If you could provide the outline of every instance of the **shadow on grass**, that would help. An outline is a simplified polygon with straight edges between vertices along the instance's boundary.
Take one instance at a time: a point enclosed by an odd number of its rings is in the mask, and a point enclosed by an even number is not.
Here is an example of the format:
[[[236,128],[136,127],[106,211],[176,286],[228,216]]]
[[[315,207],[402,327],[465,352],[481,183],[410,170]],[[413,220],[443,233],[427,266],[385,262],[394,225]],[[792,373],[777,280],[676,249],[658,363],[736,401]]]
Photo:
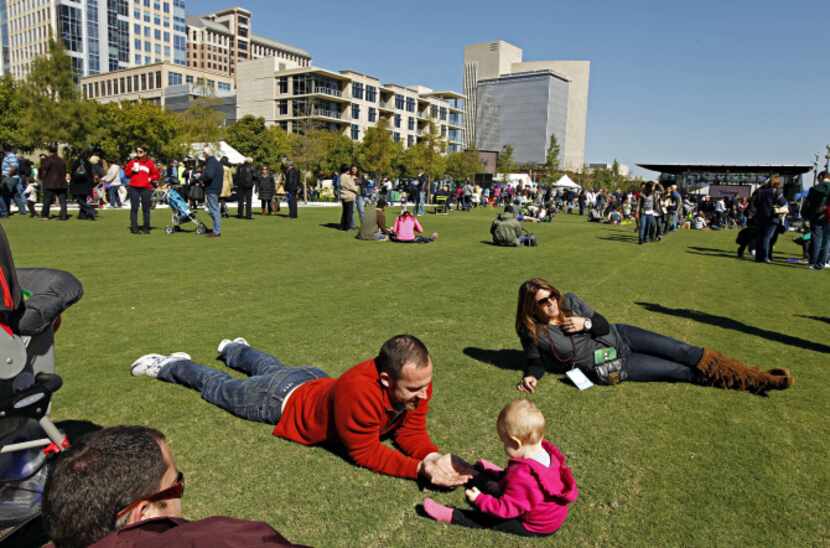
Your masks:
[[[807,315],[796,315],[796,317],[800,317],[802,318],[809,319],[825,323],[830,324],[830,317],[811,316]]]
[[[727,254],[734,257],[736,255],[727,249],[713,248],[691,246],[688,249],[706,253],[706,252]],[[775,254],[777,255],[793,257],[800,258],[800,255],[795,253],[781,252],[776,250]]]
[[[523,351],[515,349],[509,349],[491,350],[472,347],[465,347],[463,353],[467,356],[480,362],[494,366],[500,369],[509,370],[523,371],[525,364],[525,356]]]
[[[611,241],[627,243],[632,244],[638,244],[639,238],[635,236],[620,234],[610,234],[605,236],[599,236],[598,239],[607,241]]]
[[[319,225],[320,227],[325,228],[332,229],[340,231],[341,229],[340,224],[338,223],[328,222],[330,223],[324,223]]]
[[[741,332],[768,340],[817,352],[830,354],[830,346],[801,338],[749,325],[727,317],[715,315],[700,311],[688,309],[678,309],[668,308],[655,303],[635,302],[649,311],[693,320],[699,322]]]
[[[755,262],[752,257],[742,259],[738,259],[735,253],[723,251],[715,252],[702,252],[687,250],[686,253],[700,256],[709,257],[726,258],[734,261],[737,260],[746,260],[749,262]],[[779,259],[770,263],[766,263],[770,266],[800,269],[804,269],[804,265],[800,265],[796,263],[783,262]]]

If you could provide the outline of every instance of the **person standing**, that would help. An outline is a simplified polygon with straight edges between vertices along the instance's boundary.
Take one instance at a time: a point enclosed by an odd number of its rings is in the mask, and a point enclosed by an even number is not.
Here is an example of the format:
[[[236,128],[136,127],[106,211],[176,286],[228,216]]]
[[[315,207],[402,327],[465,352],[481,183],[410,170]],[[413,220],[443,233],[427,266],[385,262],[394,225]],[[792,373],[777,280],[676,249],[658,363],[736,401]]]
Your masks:
[[[237,169],[236,178],[238,201],[237,218],[252,220],[252,215],[251,207],[252,205],[252,192],[254,184],[254,176],[251,157],[247,157],[242,165]]]
[[[425,173],[421,172],[418,177],[416,187],[417,187],[414,198],[416,202],[416,216],[421,216],[425,214],[425,207],[428,179]]]
[[[289,209],[289,218],[294,219],[298,218],[298,206],[297,204],[298,194],[300,187],[300,176],[299,171],[294,165],[293,161],[289,160],[286,165],[285,176],[285,190],[287,194]]]
[[[53,201],[57,198],[60,205],[60,220],[67,220],[67,192],[66,173],[67,169],[65,161],[57,154],[57,145],[51,144],[48,148],[49,155],[42,160],[39,169],[39,174],[44,192],[44,196],[41,216],[44,221],[50,219],[50,208]]]
[[[255,183],[257,194],[261,202],[261,211],[263,216],[272,214],[272,204],[275,194],[276,185],[274,177],[270,172],[267,165],[263,165],[259,174],[256,178]]]
[[[811,233],[810,268],[814,270],[821,270],[825,268],[828,261],[828,253],[830,249],[830,174],[823,172],[818,179],[821,183],[811,188],[802,208],[802,216],[809,221]]]
[[[785,207],[787,203],[780,190],[781,183],[780,176],[774,175],[767,184],[758,190],[754,196],[753,203],[755,210],[755,223],[759,230],[755,259],[757,262],[772,263],[773,239],[777,234],[781,221],[775,210]]]
[[[101,179],[106,191],[109,207],[114,208],[118,208],[122,207],[119,192],[121,185],[121,176],[120,178],[121,169],[117,162],[113,162],[107,166],[106,160],[104,160],[105,175]]]
[[[359,190],[357,186],[356,177],[351,173],[356,173],[357,169],[355,165],[350,169],[344,165],[341,169],[340,182],[340,197],[342,208],[340,227],[342,231],[349,231],[354,223],[354,203]]]
[[[205,184],[205,197],[208,209],[213,223],[212,230],[207,236],[213,238],[217,238],[221,236],[221,212],[220,208],[219,195],[222,189],[224,177],[224,170],[218,159],[214,156],[213,149],[209,146],[205,146],[203,150],[205,158],[205,165],[201,177],[202,182]]]
[[[220,195],[220,213],[223,218],[228,218],[230,217],[227,206],[227,201],[231,196],[233,191],[234,173],[230,165],[228,157],[226,156],[221,159],[221,161],[223,180]]]
[[[89,205],[87,200],[95,185],[93,169],[93,166],[97,167],[98,157],[93,155],[88,158],[80,157],[74,162],[72,172],[69,191],[77,203],[79,208],[77,220],[95,220],[95,210]]]
[[[159,180],[160,176],[159,172],[152,160],[147,156],[147,148],[139,145],[136,149],[135,157],[124,167],[129,179],[128,189],[131,208],[130,214],[131,234],[150,234],[150,225],[151,197],[155,182]],[[143,220],[143,226],[139,228],[137,220],[139,204],[142,208]]]
[[[637,212],[637,217],[639,220],[639,244],[643,244],[649,241],[651,225],[654,221],[655,210],[654,203],[655,200],[653,182],[646,183],[638,201]]]

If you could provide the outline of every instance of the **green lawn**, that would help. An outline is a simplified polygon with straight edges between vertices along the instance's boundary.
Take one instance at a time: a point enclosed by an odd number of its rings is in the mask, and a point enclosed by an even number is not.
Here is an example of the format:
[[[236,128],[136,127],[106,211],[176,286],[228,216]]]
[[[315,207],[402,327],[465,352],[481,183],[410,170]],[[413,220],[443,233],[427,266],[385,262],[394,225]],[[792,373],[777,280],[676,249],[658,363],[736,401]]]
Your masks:
[[[363,241],[321,225],[338,220],[340,209],[301,209],[299,222],[277,217],[226,221],[222,239],[213,241],[191,234],[131,236],[125,211],[103,211],[99,222],[42,222],[16,217],[3,221],[19,266],[47,266],[70,270],[83,281],[87,295],[66,316],[58,341],[58,371],[66,381],[53,406],[56,420],[87,420],[104,426],[138,422],[166,432],[188,483],[184,510],[191,519],[220,514],[267,521],[293,541],[319,546],[741,546],[829,546],[830,464],[830,385],[826,384],[830,353],[830,272],[815,273],[799,265],[762,265],[734,259],[734,232],[678,232],[659,244],[637,247],[632,228],[592,225],[575,216],[532,227],[542,244],[536,249],[504,249],[485,244],[493,209],[424,218],[425,231],[440,231],[440,241],[422,247]],[[505,462],[494,424],[500,408],[514,397],[522,361],[513,327],[518,284],[539,275],[582,297],[612,321],[630,323],[723,351],[764,368],[791,367],[797,378],[796,387],[764,398],[745,393],[687,385],[629,383],[579,392],[550,374],[532,398],[547,416],[549,438],[568,454],[581,494],[561,532],[548,540],[533,541],[442,525],[417,516],[415,508],[427,494],[449,504],[463,505],[463,492],[421,493],[413,482],[375,475],[321,448],[306,448],[271,436],[269,426],[242,421],[202,401],[195,391],[129,375],[128,366],[141,353],[185,350],[204,363],[213,364],[218,340],[242,335],[291,364],[315,364],[336,375],[374,354],[387,337],[406,331],[421,337],[431,350],[436,374],[429,430],[440,447],[468,458]],[[787,234],[778,245],[782,257],[800,253]],[[153,213],[154,224],[162,228],[169,216],[162,210]]]

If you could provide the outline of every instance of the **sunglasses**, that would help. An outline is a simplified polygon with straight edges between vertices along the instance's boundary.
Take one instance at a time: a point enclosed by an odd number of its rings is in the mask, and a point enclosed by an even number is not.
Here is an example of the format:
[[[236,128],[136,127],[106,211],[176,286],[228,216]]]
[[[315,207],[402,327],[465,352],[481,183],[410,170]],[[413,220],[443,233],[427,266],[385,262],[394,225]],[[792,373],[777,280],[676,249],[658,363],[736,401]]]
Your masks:
[[[136,150],[137,154],[144,154],[145,152],[146,151],[142,149],[138,149]]]
[[[156,502],[173,499],[181,499],[184,493],[185,481],[183,472],[179,471],[177,475],[176,482],[171,486],[159,492],[149,496],[140,498],[134,501],[116,514],[116,522],[130,512],[142,502]]]
[[[559,302],[556,299],[552,294],[548,296],[543,298],[536,301],[537,306],[543,306],[546,304],[551,304]]]

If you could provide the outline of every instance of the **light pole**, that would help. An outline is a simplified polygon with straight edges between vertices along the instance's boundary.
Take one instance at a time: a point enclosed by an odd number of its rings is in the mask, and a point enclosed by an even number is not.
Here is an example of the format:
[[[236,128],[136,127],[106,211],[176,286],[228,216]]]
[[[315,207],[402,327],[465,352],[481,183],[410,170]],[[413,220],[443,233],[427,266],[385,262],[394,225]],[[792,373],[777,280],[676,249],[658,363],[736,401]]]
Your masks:
[[[825,171],[826,171],[830,170],[830,145],[826,145],[826,149],[825,160],[826,160],[825,165]]]
[[[815,153],[814,158],[814,171],[813,169],[814,175],[813,186],[815,186],[817,182],[818,169],[820,160],[820,155],[819,153]]]

